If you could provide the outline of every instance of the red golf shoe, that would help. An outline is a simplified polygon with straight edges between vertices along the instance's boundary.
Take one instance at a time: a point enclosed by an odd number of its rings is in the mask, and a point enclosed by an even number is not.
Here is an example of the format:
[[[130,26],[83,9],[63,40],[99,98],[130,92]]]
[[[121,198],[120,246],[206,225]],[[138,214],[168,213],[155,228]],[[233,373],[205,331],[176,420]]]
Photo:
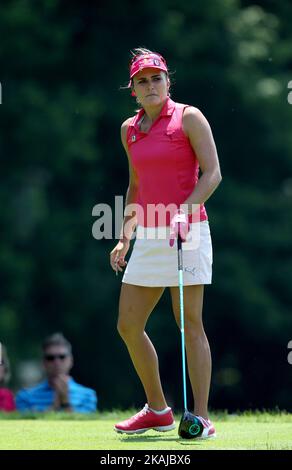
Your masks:
[[[149,409],[147,403],[142,410],[138,413],[130,418],[115,425],[115,431],[119,433],[133,434],[137,433],[138,434],[143,433],[151,429],[162,432],[173,430],[175,427],[175,423],[173,415],[171,408],[168,408],[166,412],[162,414],[158,414]]]
[[[212,437],[216,437],[216,434],[214,426],[210,420],[202,417],[200,416],[196,416],[201,422],[202,423],[204,428],[202,433],[201,436],[199,436],[200,439],[204,439]]]

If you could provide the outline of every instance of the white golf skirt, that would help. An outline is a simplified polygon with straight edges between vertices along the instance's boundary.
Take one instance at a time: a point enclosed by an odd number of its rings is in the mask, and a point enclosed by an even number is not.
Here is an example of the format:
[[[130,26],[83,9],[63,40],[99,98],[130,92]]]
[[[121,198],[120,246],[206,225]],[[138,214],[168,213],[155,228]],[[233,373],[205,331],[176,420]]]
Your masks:
[[[122,278],[122,282],[142,286],[157,287],[178,286],[178,265],[177,244],[176,239],[173,247],[169,247],[169,241],[170,227],[149,227],[137,226],[136,237],[131,255]],[[183,253],[183,277],[184,285],[211,284],[212,280],[212,269],[213,257],[211,236],[208,220],[203,221],[190,224],[190,231],[188,234],[187,241],[182,243]]]

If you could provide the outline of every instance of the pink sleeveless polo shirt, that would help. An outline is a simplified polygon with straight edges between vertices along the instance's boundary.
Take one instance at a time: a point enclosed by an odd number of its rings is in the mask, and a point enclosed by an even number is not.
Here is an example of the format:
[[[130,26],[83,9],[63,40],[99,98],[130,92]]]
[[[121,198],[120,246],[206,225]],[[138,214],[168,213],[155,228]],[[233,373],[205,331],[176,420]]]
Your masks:
[[[160,114],[147,133],[140,131],[139,122],[145,112],[142,108],[133,118],[127,130],[127,143],[132,165],[138,177],[138,196],[135,202],[139,204],[142,210],[137,211],[138,224],[147,227],[164,225],[168,226],[175,211],[188,197],[193,191],[199,176],[199,162],[189,140],[182,130],[182,121],[184,109],[189,105],[177,103],[168,98],[162,109]],[[200,210],[188,216],[190,223],[208,219],[204,204],[200,204]],[[170,210],[164,210],[167,205]]]

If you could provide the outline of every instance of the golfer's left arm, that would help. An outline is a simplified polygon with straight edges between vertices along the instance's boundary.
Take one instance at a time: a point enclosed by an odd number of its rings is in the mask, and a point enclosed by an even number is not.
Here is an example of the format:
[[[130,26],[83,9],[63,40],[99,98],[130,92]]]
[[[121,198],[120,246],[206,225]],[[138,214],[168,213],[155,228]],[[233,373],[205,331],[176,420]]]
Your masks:
[[[202,204],[208,199],[218,186],[222,179],[218,157],[216,147],[210,126],[207,120],[198,108],[190,107],[185,110],[183,117],[183,129],[188,138],[193,149],[198,159],[199,165],[202,173],[193,191],[188,198],[184,202],[184,206],[188,204],[188,212],[192,214],[192,204]]]

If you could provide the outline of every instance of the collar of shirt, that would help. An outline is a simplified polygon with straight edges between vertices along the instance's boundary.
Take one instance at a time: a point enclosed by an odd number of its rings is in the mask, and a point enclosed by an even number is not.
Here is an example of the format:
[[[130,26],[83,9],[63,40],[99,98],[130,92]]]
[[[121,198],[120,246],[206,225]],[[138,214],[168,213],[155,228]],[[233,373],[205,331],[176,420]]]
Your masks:
[[[163,106],[159,115],[155,122],[157,121],[162,117],[166,116],[170,116],[172,115],[175,108],[175,102],[168,97],[164,105]],[[139,130],[139,123],[146,111],[142,108],[136,115],[133,120],[130,126],[134,127],[138,132]]]

